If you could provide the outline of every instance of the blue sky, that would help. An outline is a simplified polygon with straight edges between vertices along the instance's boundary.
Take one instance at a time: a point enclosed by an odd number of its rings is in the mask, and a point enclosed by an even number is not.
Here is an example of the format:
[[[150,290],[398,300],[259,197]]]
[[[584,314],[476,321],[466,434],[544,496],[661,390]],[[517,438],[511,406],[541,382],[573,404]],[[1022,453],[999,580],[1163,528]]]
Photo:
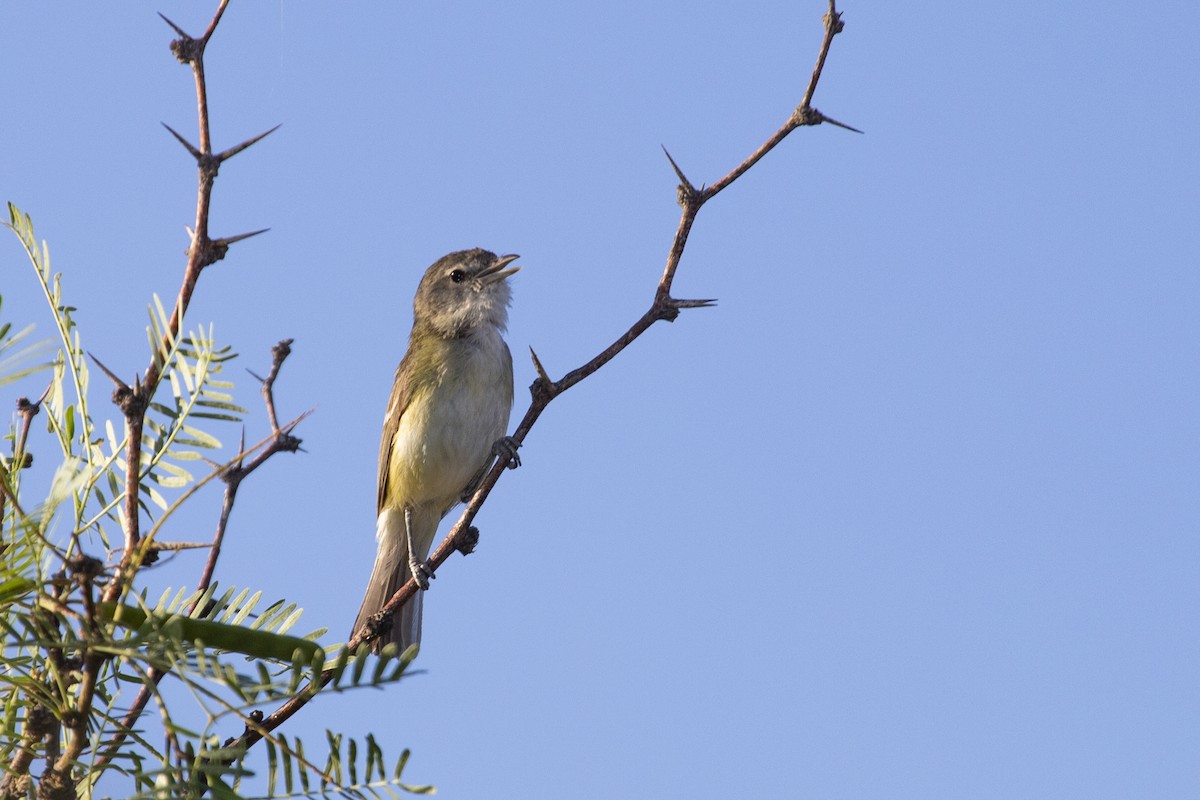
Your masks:
[[[1193,798],[1200,776],[1198,439],[1200,164],[1197,157],[1200,7],[1168,0],[1150,10],[1116,2],[970,4],[848,2],[814,106],[867,132],[802,129],[700,213],[675,286],[678,297],[719,297],[720,305],[654,328],[605,369],[553,403],[481,514],[478,554],[449,562],[427,598],[423,673],[390,690],[326,698],[302,712],[288,732],[319,741],[323,727],[378,735],[392,754],[411,746],[408,779],[437,784],[442,797]],[[300,430],[307,454],[278,458],[242,487],[218,577],[302,604],[307,625],[345,635],[371,567],[378,431],[420,272],[446,251],[475,246],[522,254],[508,337],[516,358],[516,423],[527,402],[530,345],[557,376],[604,348],[648,306],[679,216],[664,144],[695,183],[716,181],[776,129],[800,99],[821,37],[821,2],[318,4],[234,1],[207,53],[214,135],[219,149],[282,122],[279,132],[223,167],[214,196],[215,234],[271,227],[204,274],[191,313],[261,372],[277,339],[297,340],[277,389],[282,415],[317,409]],[[196,138],[191,73],[172,59],[158,10],[199,34],[216,3],[72,5],[6,4],[0,38],[6,113],[0,123],[0,194],[31,214],[76,307],[88,349],[124,376],[145,367],[145,303],[176,294],[195,199],[195,167],[159,123]],[[12,239],[0,249],[5,318],[49,325],[20,250]],[[189,555],[150,576],[163,586],[193,583],[202,560]],[[238,371],[251,441],[266,432],[253,380]],[[208,493],[179,539],[206,538],[220,498]]]

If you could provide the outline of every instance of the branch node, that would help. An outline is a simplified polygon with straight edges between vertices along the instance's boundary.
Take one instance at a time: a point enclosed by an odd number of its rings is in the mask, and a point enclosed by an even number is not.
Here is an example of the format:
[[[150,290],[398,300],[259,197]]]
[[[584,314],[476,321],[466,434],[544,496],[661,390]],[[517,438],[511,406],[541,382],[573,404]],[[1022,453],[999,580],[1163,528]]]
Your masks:
[[[202,57],[206,40],[197,40],[188,34],[160,11],[159,16],[174,30],[179,37],[170,43],[170,49],[172,53],[181,63],[192,64]]]
[[[831,31],[831,35],[835,35],[841,33],[844,28],[844,24],[841,13],[836,11],[835,4],[835,0],[830,0],[829,6],[829,10],[823,17],[823,21],[827,29]]]
[[[97,558],[80,553],[69,558],[66,563],[68,570],[77,580],[90,582],[104,573],[104,562]]]
[[[122,412],[127,419],[131,419],[135,417],[140,417],[148,406],[148,399],[142,390],[140,381],[136,381],[132,386],[124,385],[115,389],[112,395],[112,401]]]
[[[272,347],[272,354],[274,359],[277,364],[281,364],[291,354],[291,345],[295,342],[291,337],[280,341]],[[239,238],[243,238],[257,234],[247,234]]]
[[[198,248],[197,261],[198,265],[202,269],[224,259],[228,252],[230,245],[261,234],[271,229],[267,228],[232,236],[208,240],[200,242],[193,238],[193,245]],[[214,175],[216,160],[212,159]],[[205,157],[210,160],[213,157]]]
[[[26,397],[22,396],[17,399],[17,413],[22,416],[26,416],[30,419],[39,413],[42,400],[36,402],[32,402]]]
[[[863,131],[829,117],[818,110],[803,103],[794,112],[790,122],[793,127],[814,126],[824,123],[830,124],[862,135]]]
[[[285,432],[280,434],[276,440],[275,449],[282,452],[298,452],[302,443],[302,439]]]
[[[480,537],[478,528],[474,526],[466,526],[457,535],[455,541],[455,546],[457,550],[465,556],[473,553],[477,545]]]
[[[716,299],[676,299],[666,295],[656,297],[654,307],[656,319],[668,322],[674,322],[678,317],[682,309],[712,307],[717,303]]]
[[[812,126],[819,125],[824,119],[823,115],[818,111],[805,104],[801,104],[795,110],[792,116],[792,122],[796,127],[805,126]]]

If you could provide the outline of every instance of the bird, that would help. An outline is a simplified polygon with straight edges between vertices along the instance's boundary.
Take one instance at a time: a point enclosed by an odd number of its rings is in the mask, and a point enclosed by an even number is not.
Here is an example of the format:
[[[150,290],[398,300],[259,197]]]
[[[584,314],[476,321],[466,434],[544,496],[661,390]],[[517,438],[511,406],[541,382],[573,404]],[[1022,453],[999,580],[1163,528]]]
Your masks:
[[[360,630],[410,577],[416,578],[422,590],[428,587],[428,569],[424,566],[441,520],[453,507],[471,495],[497,456],[510,459],[509,466],[516,466],[515,443],[505,435],[513,400],[512,356],[504,339],[512,295],[508,278],[521,268],[511,265],[518,255],[500,255],[477,248],[450,253],[434,262],[421,277],[413,302],[413,324],[407,351],[397,368],[384,419],[379,455],[376,534],[378,546],[373,569],[351,636]],[[401,654],[421,642],[422,591],[418,591],[395,612],[390,623],[378,627],[378,638],[371,644],[376,653],[392,642]]]

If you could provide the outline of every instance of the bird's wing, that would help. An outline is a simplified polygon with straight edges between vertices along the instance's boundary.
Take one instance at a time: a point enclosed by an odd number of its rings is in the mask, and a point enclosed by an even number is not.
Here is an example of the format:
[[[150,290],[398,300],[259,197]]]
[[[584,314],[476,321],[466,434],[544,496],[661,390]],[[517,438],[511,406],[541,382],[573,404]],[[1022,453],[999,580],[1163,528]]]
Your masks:
[[[389,464],[395,439],[402,416],[412,399],[412,381],[406,366],[409,357],[407,353],[397,369],[395,380],[385,415],[380,448],[378,476],[377,514],[382,512],[388,488]]]

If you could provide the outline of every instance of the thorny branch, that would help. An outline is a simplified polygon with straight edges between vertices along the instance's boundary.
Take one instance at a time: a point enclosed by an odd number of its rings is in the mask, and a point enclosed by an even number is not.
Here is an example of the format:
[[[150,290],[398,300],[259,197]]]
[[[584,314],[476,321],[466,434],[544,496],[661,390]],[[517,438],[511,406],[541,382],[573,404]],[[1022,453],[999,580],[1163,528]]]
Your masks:
[[[209,555],[196,588],[198,593],[203,593],[210,587],[239,487],[243,481],[274,455],[281,452],[295,452],[300,449],[301,440],[291,433],[305,415],[279,426],[273,389],[282,364],[291,353],[292,338],[278,342],[272,349],[273,359],[267,378],[259,378],[272,434],[266,445],[247,463],[242,455],[222,471],[220,476],[226,487],[215,533],[211,543],[205,546],[209,548]],[[135,724],[142,714],[157,685],[165,675],[165,671],[153,666],[145,673],[143,685],[97,762],[98,766],[106,765],[114,758]],[[239,446],[239,453],[246,453],[244,439]],[[188,610],[188,614],[194,613],[197,607],[194,603]]]
[[[535,353],[530,352],[538,375],[530,387],[532,402],[512,436],[518,445],[522,443],[541,414],[552,400],[601,368],[657,321],[675,321],[682,309],[710,307],[717,301],[711,299],[687,300],[673,298],[669,293],[694,220],[703,205],[748,170],[796,128],[826,122],[857,132],[857,130],[827,117],[810,105],[834,36],[842,30],[843,24],[834,0],[830,0],[828,12],[823,17],[825,32],[814,70],[800,104],[781,128],[740,164],[711,186],[696,189],[671,157],[667,156],[679,179],[678,197],[682,210],[681,218],[650,308],[607,348],[583,365],[569,372],[557,381],[551,379]],[[499,457],[487,473],[459,519],[425,564],[431,574],[457,550],[469,551],[474,532],[471,523],[505,469],[515,465]],[[249,748],[289,719],[332,679],[334,671],[328,670],[259,723],[248,725],[247,732],[227,746]],[[410,578],[384,605],[379,616],[382,624],[418,591],[416,580]],[[354,634],[345,647],[352,651],[375,638],[369,623]]]
[[[124,547],[120,563],[103,589],[101,598],[106,604],[118,601],[129,585],[145,551],[139,526],[142,441],[146,412],[167,367],[166,358],[182,333],[183,320],[203,269],[223,258],[232,244],[265,231],[256,231],[213,240],[209,234],[209,214],[213,184],[221,164],[273,132],[276,127],[214,155],[212,147],[203,54],[230,0],[222,0],[202,37],[193,38],[164,16],[164,20],[180,36],[170,44],[177,59],[191,66],[196,87],[200,145],[196,147],[167,125],[167,129],[186,149],[198,165],[197,209],[182,282],[168,325],[146,371],[127,385],[96,359],[99,368],[117,385],[112,397],[125,417],[126,444],[123,519]],[[105,657],[85,644],[79,687],[69,719],[63,721],[68,734],[66,745],[43,773],[39,792],[49,796],[73,796],[71,769],[82,754],[88,739],[87,725]],[[226,491],[220,521],[200,583],[202,591],[210,585],[238,485],[276,452],[297,450],[301,441],[291,434],[295,421],[279,428],[271,388],[291,340],[276,347],[274,364],[264,388],[273,435],[271,443],[246,464],[239,460],[224,473]],[[147,683],[101,757],[100,764],[109,763],[145,707],[154,685]],[[85,643],[95,636],[95,580],[100,572],[82,574],[79,568],[68,565],[83,590],[87,614],[82,635]],[[19,767],[23,776],[29,767],[14,760],[10,767]],[[163,676],[152,669],[154,683]],[[26,424],[36,410],[36,403],[27,415]]]
[[[225,256],[231,244],[262,233],[265,229],[212,240],[209,235],[209,213],[213,186],[221,164],[278,128],[274,128],[214,155],[212,148],[203,53],[230,1],[222,0],[205,33],[200,38],[193,38],[164,16],[159,15],[181,37],[171,42],[171,50],[180,61],[191,66],[197,91],[199,147],[194,146],[169,126],[164,125],[198,163],[198,184],[196,216],[181,286],[167,328],[151,362],[142,376],[127,386],[106,368],[101,367],[117,385],[113,398],[126,418],[127,465],[124,512],[125,548],[116,579],[110,585],[104,597],[108,601],[115,601],[127,586],[129,566],[140,537],[138,508],[142,435],[146,410],[163,376],[164,358],[182,332],[182,323],[202,270]]]

